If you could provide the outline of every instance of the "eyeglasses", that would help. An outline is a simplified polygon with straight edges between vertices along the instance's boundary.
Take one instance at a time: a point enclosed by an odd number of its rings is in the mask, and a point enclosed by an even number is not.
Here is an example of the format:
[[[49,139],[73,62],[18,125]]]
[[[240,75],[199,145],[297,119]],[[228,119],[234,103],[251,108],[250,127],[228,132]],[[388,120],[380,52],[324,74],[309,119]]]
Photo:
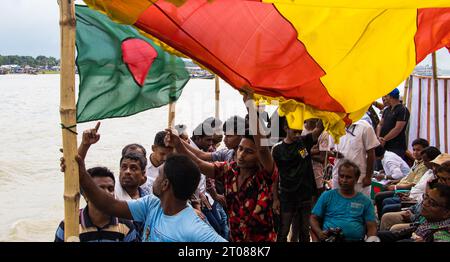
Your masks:
[[[447,207],[443,206],[438,204],[437,201],[431,198],[430,197],[426,192],[423,196],[423,200],[422,205],[435,208],[442,208],[447,209]]]

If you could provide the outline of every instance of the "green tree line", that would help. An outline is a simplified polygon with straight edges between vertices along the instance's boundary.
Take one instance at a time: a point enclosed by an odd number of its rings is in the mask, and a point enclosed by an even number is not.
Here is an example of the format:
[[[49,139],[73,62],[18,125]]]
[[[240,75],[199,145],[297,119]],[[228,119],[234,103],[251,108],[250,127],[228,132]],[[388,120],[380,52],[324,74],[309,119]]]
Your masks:
[[[16,56],[18,55],[4,56],[0,55],[0,65],[9,65],[13,64],[18,65],[23,67],[27,65],[32,67],[45,66],[55,66],[59,65],[60,61],[60,60],[53,57],[39,56],[38,55],[35,59],[31,56]]]

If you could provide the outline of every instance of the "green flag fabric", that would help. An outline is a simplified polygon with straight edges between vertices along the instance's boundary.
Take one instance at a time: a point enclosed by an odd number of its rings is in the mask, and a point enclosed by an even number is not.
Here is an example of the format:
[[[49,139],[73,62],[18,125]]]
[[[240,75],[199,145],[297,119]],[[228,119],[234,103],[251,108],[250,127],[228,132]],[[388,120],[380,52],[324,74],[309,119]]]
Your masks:
[[[167,53],[149,39],[143,36],[133,27],[118,24],[110,20],[107,16],[83,6],[76,6],[76,14],[77,22],[76,27],[77,65],[80,78],[79,91],[77,106],[77,123],[109,118],[129,116],[145,110],[162,106],[178,99],[181,94],[183,88],[189,80],[189,74],[185,68],[184,62],[179,58]]]

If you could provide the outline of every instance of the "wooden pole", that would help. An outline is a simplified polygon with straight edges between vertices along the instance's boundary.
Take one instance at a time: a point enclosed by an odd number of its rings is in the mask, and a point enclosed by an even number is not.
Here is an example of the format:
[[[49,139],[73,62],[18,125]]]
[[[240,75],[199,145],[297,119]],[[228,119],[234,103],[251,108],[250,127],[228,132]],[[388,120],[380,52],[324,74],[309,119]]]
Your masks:
[[[448,114],[447,116],[448,108],[448,84],[449,80],[447,78],[444,82],[444,138],[445,148],[445,152],[449,152],[448,137]]]
[[[171,102],[169,103],[168,116],[168,128],[172,129],[174,126],[176,106],[175,95],[176,90],[175,81],[177,80],[173,80],[170,91],[169,98]],[[170,68],[172,68],[174,69],[174,73],[176,72],[175,67],[175,59],[173,55],[171,55],[170,58]]]
[[[64,178],[64,209],[65,233],[64,237],[65,241],[72,242],[79,241],[79,201],[80,193],[78,166],[74,159],[77,153],[76,118],[75,91],[75,17],[74,0],[59,0],[60,12],[61,55],[60,93],[60,114],[62,127],[63,151],[66,166]]]
[[[435,146],[440,149],[440,132],[439,105],[439,95],[438,80],[437,69],[436,52],[432,52],[432,66],[433,70],[434,90],[434,107],[435,113],[434,111],[435,119],[435,135],[436,139]]]
[[[422,79],[420,78],[418,78],[418,89],[419,87],[418,94],[418,112],[417,129],[417,134],[416,138],[420,138],[421,120],[422,96]]]
[[[427,139],[430,143],[431,142],[430,137],[430,130],[431,122],[430,124],[431,106],[431,79],[427,79],[427,107],[426,112],[427,120],[426,124],[427,126]]]
[[[215,118],[218,119],[219,119],[220,111],[220,93],[219,78],[216,74],[215,76]]]

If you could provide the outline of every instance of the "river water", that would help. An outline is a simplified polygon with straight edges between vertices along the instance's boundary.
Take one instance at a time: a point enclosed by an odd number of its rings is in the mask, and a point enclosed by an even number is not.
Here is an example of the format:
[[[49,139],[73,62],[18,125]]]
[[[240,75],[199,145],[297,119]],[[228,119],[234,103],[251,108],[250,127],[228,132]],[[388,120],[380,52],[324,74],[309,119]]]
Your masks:
[[[63,176],[59,171],[59,149],[62,145],[59,111],[59,75],[0,75],[0,144],[2,148],[0,152],[0,216],[3,220],[0,224],[0,241],[53,241],[56,228],[63,217]],[[87,157],[87,166],[102,165],[108,167],[117,175],[121,150],[124,145],[131,143],[141,143],[149,153],[155,134],[167,126],[168,106],[150,110],[125,118],[103,120],[100,128],[101,140],[92,147]],[[187,125],[190,131],[203,120],[214,115],[214,80],[192,79],[188,83],[176,105],[176,124],[183,123]],[[221,80],[221,95],[220,116],[222,120],[236,114],[244,116],[246,112],[240,94]],[[81,134],[82,130],[93,127],[95,122],[79,124],[77,132]],[[82,139],[79,134],[78,142]]]

